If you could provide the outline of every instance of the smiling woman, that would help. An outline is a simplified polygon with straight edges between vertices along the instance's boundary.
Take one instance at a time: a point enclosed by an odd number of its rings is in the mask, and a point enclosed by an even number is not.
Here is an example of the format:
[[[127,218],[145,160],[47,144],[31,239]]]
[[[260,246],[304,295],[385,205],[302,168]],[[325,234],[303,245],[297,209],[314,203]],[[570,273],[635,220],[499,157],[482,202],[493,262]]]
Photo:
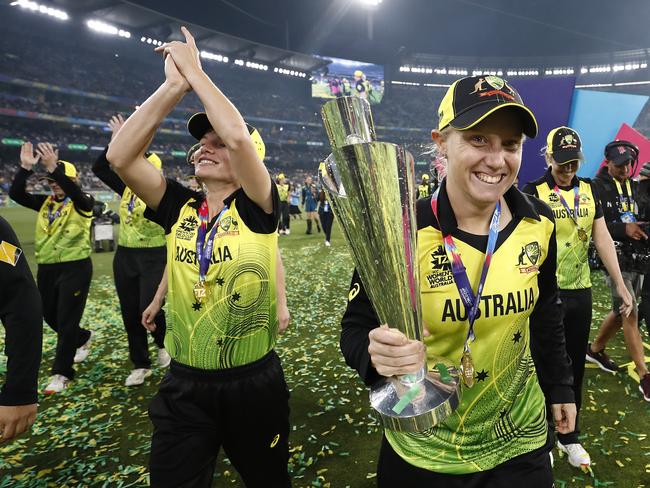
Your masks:
[[[530,487],[552,487],[553,477],[548,452],[552,446],[545,414],[545,400],[550,405],[557,432],[572,432],[575,415],[570,366],[566,351],[557,294],[555,225],[551,211],[538,200],[522,194],[513,184],[520,166],[524,136],[535,137],[538,131],[535,117],[509,82],[495,76],[462,78],[450,87],[439,108],[439,126],[431,132],[433,140],[447,160],[447,176],[433,196],[417,200],[418,249],[423,321],[426,326],[424,344],[409,340],[391,324],[381,326],[356,271],[353,278],[351,298],[342,321],[341,348],[348,364],[356,369],[369,386],[382,376],[410,374],[421,370],[425,362],[436,357],[454,358],[460,363],[464,384],[461,403],[454,415],[432,429],[415,434],[385,430],[378,466],[379,487],[410,486],[514,486],[525,483]]]
[[[257,130],[244,122],[239,112],[202,70],[198,49],[190,32],[182,28],[186,42],[170,42],[155,50],[163,54],[166,80],[129,118],[109,146],[107,157],[121,178],[149,206],[145,216],[165,228],[167,248],[168,323],[164,344],[172,359],[169,372],[148,409],[154,427],[150,460],[152,487],[211,486],[216,457],[222,445],[248,487],[291,486],[287,469],[289,424],[288,391],[280,361],[274,350],[279,328],[276,310],[276,271],[280,266],[277,256],[278,193],[263,162],[266,148]],[[189,161],[205,193],[195,192],[170,179],[165,179],[144,159],[144,152],[161,122],[190,89],[196,93],[206,110],[188,119],[187,130],[199,142]]]

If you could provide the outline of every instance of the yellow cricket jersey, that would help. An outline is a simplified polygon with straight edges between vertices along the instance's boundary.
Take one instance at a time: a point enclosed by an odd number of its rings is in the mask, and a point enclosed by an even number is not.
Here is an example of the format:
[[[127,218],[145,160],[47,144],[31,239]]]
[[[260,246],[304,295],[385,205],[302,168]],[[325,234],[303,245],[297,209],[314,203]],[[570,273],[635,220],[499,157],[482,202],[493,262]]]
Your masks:
[[[50,264],[82,260],[89,257],[91,253],[90,232],[92,220],[92,212],[85,212],[78,210],[69,198],[62,201],[55,200],[53,196],[48,196],[41,206],[36,219],[35,242],[35,256],[38,264]],[[58,214],[51,224],[47,215],[55,215]]]
[[[441,424],[424,432],[412,433],[385,431],[385,436],[392,447],[403,459],[417,467],[440,473],[462,474],[488,470],[508,460],[544,446],[547,441],[545,401],[531,353],[532,343],[543,350],[560,341],[557,351],[548,352],[538,366],[547,384],[561,385],[560,395],[565,399],[572,396],[569,363],[564,348],[555,277],[555,241],[553,215],[544,205],[512,188],[504,196],[514,218],[499,234],[475,323],[476,340],[471,344],[475,373],[475,385],[471,388],[463,387],[461,402],[457,410]],[[418,261],[423,320],[431,335],[424,339],[431,368],[436,356],[445,357],[459,364],[468,327],[467,314],[455,283],[441,234],[428,200],[418,200]],[[453,235],[472,287],[476,291],[485,257],[487,236],[475,236],[458,229],[443,183],[439,197],[439,211],[442,227]],[[362,356],[363,344],[347,344],[350,329],[362,327],[373,328],[377,323],[360,325],[369,317],[362,307],[370,305],[365,292],[352,295],[343,322],[342,348],[348,362],[360,371],[369,384],[377,374],[367,365],[368,355]],[[528,323],[534,312],[537,318]]]
[[[559,288],[564,290],[585,289],[591,287],[590,270],[588,263],[588,248],[592,233],[593,221],[603,216],[601,207],[590,180],[574,177],[570,188],[558,188],[569,208],[569,214],[554,190],[556,183],[549,168],[543,176],[525,187],[524,191],[537,197],[549,206],[553,212],[556,224],[557,256],[557,276]],[[574,199],[575,195],[573,187],[578,186],[579,203],[577,217],[575,217]],[[584,230],[587,240],[579,239],[579,228]],[[577,220],[577,226],[573,218]]]
[[[120,230],[118,244],[123,247],[134,248],[152,248],[165,246],[166,240],[163,228],[143,216],[146,206],[127,186],[122,194],[119,208],[120,224]],[[129,212],[130,203],[133,211]]]
[[[196,242],[199,225],[198,209],[203,199],[203,195],[184,188],[176,182],[168,180],[166,193],[155,215],[146,215],[164,226],[167,234],[168,309],[165,347],[173,359],[183,364],[202,369],[226,369],[251,363],[266,355],[275,345],[277,334],[276,304],[277,192],[274,192],[276,213],[267,215],[249,199],[240,188],[223,202],[229,206],[221,217],[215,237],[211,261],[206,278],[209,294],[203,301],[197,301],[193,289],[199,278],[196,251]]]

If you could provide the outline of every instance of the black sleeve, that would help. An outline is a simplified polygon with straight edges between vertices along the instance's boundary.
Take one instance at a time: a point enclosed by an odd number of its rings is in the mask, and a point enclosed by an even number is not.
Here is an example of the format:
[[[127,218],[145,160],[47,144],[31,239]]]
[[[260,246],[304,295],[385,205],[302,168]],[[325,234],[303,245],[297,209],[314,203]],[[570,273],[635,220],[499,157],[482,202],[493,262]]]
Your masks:
[[[356,370],[365,384],[369,386],[378,381],[381,377],[371,364],[370,356],[368,351],[369,341],[368,335],[371,330],[379,326],[379,319],[366,293],[357,271],[355,270],[352,279],[347,307],[341,322],[342,328],[340,340],[340,347],[347,365]]]
[[[143,214],[146,218],[158,224],[164,228],[167,235],[170,232],[172,227],[178,219],[181,210],[187,201],[194,198],[202,202],[203,196],[199,193],[185,187],[176,181],[166,177],[166,189],[156,211],[148,207]]]
[[[93,173],[105,184],[111,189],[122,196],[126,188],[126,186],[116,173],[112,170],[106,156],[108,149],[108,145],[93,164],[92,169]]]
[[[62,165],[57,165],[56,169],[50,173],[50,175],[72,201],[76,209],[85,212],[90,212],[93,210],[94,202],[94,198],[89,194],[83,192],[80,186],[76,184],[73,180],[66,176]]]
[[[591,184],[591,188],[595,203],[595,215],[594,220],[600,218],[604,216],[600,199],[599,193],[597,187],[592,182]]]
[[[0,405],[24,405],[37,403],[37,382],[42,350],[42,325],[43,321],[41,299],[32,274],[22,251],[16,235],[6,220],[0,217],[0,319],[5,329],[5,353],[8,359],[5,382],[0,391]]]
[[[596,189],[607,228],[613,240],[618,241],[624,241],[629,239],[625,233],[626,224],[617,220],[619,219],[618,207],[616,203],[618,196],[608,191],[604,183],[600,183],[598,178],[595,178],[592,183],[592,188]]]
[[[523,186],[521,190],[522,192],[533,196],[537,198],[539,198],[536,185],[534,185],[531,181]]]
[[[271,187],[273,210],[269,215],[265,212],[242,191],[238,192],[235,202],[237,210],[246,225],[254,232],[264,234],[270,234],[276,231],[279,223],[279,195],[277,186],[271,181]]]
[[[540,385],[549,404],[570,403],[575,401],[574,394],[572,389],[573,381],[571,362],[566,351],[565,336],[562,319],[561,304],[558,291],[556,275],[557,246],[555,228],[548,243],[548,254],[546,259],[540,267],[538,276],[539,298],[530,317],[530,350],[536,369]],[[549,209],[550,218],[553,219]]]
[[[44,195],[34,195],[26,192],[26,182],[28,178],[34,172],[30,170],[29,171],[21,167],[14,177],[9,193],[9,197],[18,204],[36,211],[40,211],[40,209],[47,197]]]

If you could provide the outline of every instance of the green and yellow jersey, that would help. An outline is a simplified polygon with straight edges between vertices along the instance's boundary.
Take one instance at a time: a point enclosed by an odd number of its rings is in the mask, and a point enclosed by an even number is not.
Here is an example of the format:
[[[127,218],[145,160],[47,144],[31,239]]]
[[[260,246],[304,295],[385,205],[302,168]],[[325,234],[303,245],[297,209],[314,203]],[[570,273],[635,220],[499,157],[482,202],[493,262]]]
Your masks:
[[[564,334],[560,318],[555,275],[555,242],[553,216],[549,209],[512,188],[504,196],[514,218],[499,234],[475,323],[476,338],[471,347],[475,371],[475,385],[470,389],[463,386],[460,406],[444,422],[424,432],[412,433],[385,431],[385,435],[392,448],[407,462],[421,468],[440,473],[461,474],[489,470],[510,459],[546,446],[548,438],[544,396],[540,383],[552,398],[552,404],[572,401],[570,368],[564,347]],[[440,230],[433,216],[429,199],[418,201],[418,261],[423,320],[431,335],[424,339],[428,358],[445,357],[459,364],[468,327],[467,314],[456,286]],[[380,323],[355,272],[352,292],[342,323],[341,347],[348,364],[357,369],[368,385],[381,378],[371,366],[368,351],[368,332]],[[476,236],[458,229],[443,181],[439,197],[439,212],[443,229],[453,235],[473,289],[477,288],[484,260],[487,236]]]
[[[553,213],[556,224],[557,254],[557,276],[559,288],[565,290],[587,289],[591,287],[590,270],[588,263],[588,250],[594,220],[603,216],[598,197],[589,179],[574,177],[570,186],[558,188],[561,194],[569,208],[569,213],[554,190],[556,183],[549,168],[543,176],[525,186],[523,191],[537,197],[550,207]],[[574,195],[574,186],[578,186],[579,203],[577,218],[575,214]],[[579,229],[584,230],[583,239],[580,238]]]
[[[144,217],[144,212],[147,206],[126,186],[122,194],[119,208],[120,224],[120,230],[118,244],[123,247],[134,248],[155,248],[165,246],[166,242],[165,234],[163,228],[157,224]]]
[[[38,264],[50,264],[81,260],[89,257],[91,253],[90,232],[92,220],[92,212],[85,212],[77,209],[71,199],[67,198],[62,201],[58,201],[52,196],[47,196],[39,211],[36,219],[35,242],[35,256]],[[50,224],[49,215],[57,216]]]
[[[283,184],[279,183],[277,184],[276,184],[280,202],[288,202],[289,195],[290,189],[290,185],[288,184]]]
[[[156,213],[147,211],[147,217],[153,219],[165,228],[167,242],[168,308],[165,347],[173,359],[183,364],[202,369],[221,370],[251,363],[261,358],[274,348],[277,336],[276,299],[276,263],[278,210],[278,194],[273,189],[274,213],[266,215],[240,188],[223,201],[228,207],[220,219],[214,241],[212,257],[206,278],[208,296],[199,302],[194,295],[194,286],[198,280],[198,263],[196,253],[196,242],[199,225],[198,210],[205,196],[183,187],[175,181],[168,180],[166,192]],[[212,229],[213,221],[207,228]]]

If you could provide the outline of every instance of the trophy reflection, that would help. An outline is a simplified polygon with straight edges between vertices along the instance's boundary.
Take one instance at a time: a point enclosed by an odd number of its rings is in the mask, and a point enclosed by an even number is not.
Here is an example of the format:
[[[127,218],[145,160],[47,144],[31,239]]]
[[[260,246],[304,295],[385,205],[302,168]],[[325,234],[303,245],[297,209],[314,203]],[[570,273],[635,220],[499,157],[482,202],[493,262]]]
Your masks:
[[[369,102],[357,97],[342,97],[324,104],[321,113],[333,153],[320,166],[320,180],[351,249],[354,261],[366,291],[381,322],[400,330],[410,339],[422,341],[422,322],[416,240],[414,163],[411,155],[402,147],[391,143],[377,142]],[[460,374],[453,362],[443,358],[437,358],[417,374],[386,378],[370,390],[370,402],[385,428],[397,431],[420,432],[438,424],[456,409],[460,400]]]

